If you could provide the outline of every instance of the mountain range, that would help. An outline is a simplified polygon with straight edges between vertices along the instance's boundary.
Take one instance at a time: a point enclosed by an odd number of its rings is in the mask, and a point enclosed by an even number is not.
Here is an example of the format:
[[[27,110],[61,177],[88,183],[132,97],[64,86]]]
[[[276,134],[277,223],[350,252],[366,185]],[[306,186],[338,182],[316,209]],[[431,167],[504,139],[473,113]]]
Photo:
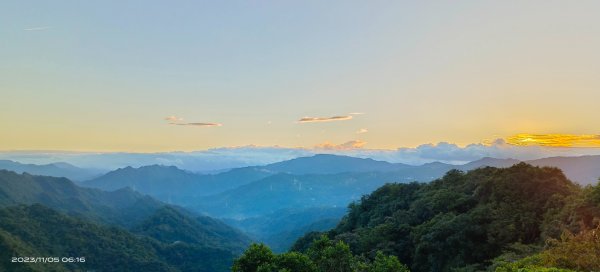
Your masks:
[[[40,165],[34,164],[25,164],[9,160],[0,160],[0,169],[3,169],[13,171],[17,173],[24,173],[24,172],[35,175],[39,175],[59,177],[65,177],[74,181],[79,181],[88,180],[102,175],[105,171],[94,169],[90,169],[77,167],[68,163],[60,162]]]
[[[12,252],[13,256],[72,256],[76,253],[80,256],[94,256],[84,264],[57,265],[56,271],[70,271],[80,269],[106,271],[112,271],[118,267],[129,267],[133,270],[168,271],[227,271],[234,257],[242,251],[251,241],[246,235],[216,219],[194,213],[177,206],[169,205],[128,188],[108,192],[97,189],[80,187],[68,179],[17,173],[0,169],[0,252]],[[49,237],[34,241],[27,237]],[[40,271],[33,266],[23,271]]]
[[[518,160],[508,159],[485,158],[462,165],[454,165],[436,162],[417,166],[344,156],[322,154],[309,157],[302,157],[266,165],[237,168],[213,174],[202,174],[186,171],[173,166],[151,165],[137,168],[129,167],[121,168],[92,179],[77,183],[77,185],[109,191],[105,194],[124,195],[131,198],[127,204],[141,207],[131,216],[121,215],[130,209],[124,204],[115,208],[113,203],[104,204],[104,202],[121,202],[102,200],[100,191],[91,189],[69,189],[85,199],[71,198],[44,197],[44,193],[51,185],[33,184],[41,203],[70,214],[94,214],[96,220],[131,228],[134,222],[138,223],[150,217],[158,208],[166,203],[183,206],[195,213],[203,214],[224,220],[230,225],[240,229],[257,240],[265,242],[278,251],[284,251],[298,237],[307,231],[320,230],[335,225],[341,217],[341,212],[351,203],[387,183],[427,182],[439,178],[452,169],[467,171],[488,166],[504,168],[517,164]],[[579,157],[557,157],[528,161],[531,165],[557,167],[563,170],[568,178],[582,185],[594,184],[600,176],[600,156],[583,156]],[[19,196],[19,188],[12,188],[0,191],[0,195],[7,194],[17,199],[28,199]],[[323,211],[338,210],[335,215],[323,216]],[[299,222],[292,227],[282,227],[284,222]],[[24,174],[25,179],[48,179]],[[136,201],[145,197],[140,194],[146,194],[156,199]],[[98,199],[89,203],[90,194]],[[14,200],[10,203],[23,203],[23,200]],[[102,209],[98,209],[94,203],[101,203]],[[168,221],[174,221],[177,217],[170,216]],[[128,218],[119,223],[119,218]],[[170,214],[163,212],[162,217]]]

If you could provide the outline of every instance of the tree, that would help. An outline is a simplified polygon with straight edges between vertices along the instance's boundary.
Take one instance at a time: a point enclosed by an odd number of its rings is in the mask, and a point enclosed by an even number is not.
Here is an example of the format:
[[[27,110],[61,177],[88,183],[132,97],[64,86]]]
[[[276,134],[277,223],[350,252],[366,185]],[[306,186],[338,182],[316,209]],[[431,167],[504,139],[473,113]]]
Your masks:
[[[375,259],[369,268],[368,272],[409,272],[410,270],[404,265],[394,256],[388,256],[384,255],[381,251],[378,251],[376,255]]]
[[[313,242],[307,253],[310,259],[314,261],[319,271],[338,272],[352,272],[355,265],[355,259],[348,245],[341,241],[337,242],[333,241],[323,234],[319,239]]]
[[[254,244],[249,247],[240,258],[234,261],[234,265],[232,269],[235,272],[409,272],[408,268],[404,265],[394,256],[386,256],[381,252],[377,252],[375,259],[371,262],[364,256],[354,256],[350,250],[350,248],[345,242],[330,240],[327,236],[324,235],[314,240],[306,253],[294,252],[289,252],[278,255],[274,255],[269,248],[262,244]]]
[[[274,263],[275,256],[268,246],[262,244],[252,244],[239,258],[235,260],[231,271],[238,272],[255,272],[259,271],[259,267],[263,266],[267,266]]]

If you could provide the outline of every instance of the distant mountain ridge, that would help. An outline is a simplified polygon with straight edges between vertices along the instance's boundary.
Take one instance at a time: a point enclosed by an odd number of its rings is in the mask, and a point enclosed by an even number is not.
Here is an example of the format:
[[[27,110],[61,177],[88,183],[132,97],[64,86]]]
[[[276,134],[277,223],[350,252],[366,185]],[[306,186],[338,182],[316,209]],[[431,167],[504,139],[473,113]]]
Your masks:
[[[600,154],[595,156],[564,157],[552,157],[527,161],[525,162],[537,166],[548,166],[560,168],[564,172],[567,177],[573,181],[583,185],[594,184],[598,183],[600,176]]]
[[[388,172],[412,167],[409,165],[398,163],[392,163],[384,161],[379,161],[368,158],[358,158],[354,157],[328,154],[318,154],[310,157],[301,157],[289,160],[271,164],[261,167],[261,168],[271,170],[269,171],[301,175],[304,174],[333,174],[347,172]]]
[[[115,170],[108,173],[100,177],[87,181],[81,183],[82,186],[97,188],[109,191],[129,187],[137,191],[150,195],[168,203],[180,204],[184,205],[198,198],[236,188],[240,186],[263,178],[269,176],[274,173],[267,170],[256,167],[248,167],[238,168],[216,174],[199,174],[182,170],[174,166],[152,165],[136,168],[128,167]]]
[[[39,175],[57,177],[65,177],[71,180],[78,181],[86,180],[100,176],[104,172],[101,170],[80,168],[65,162],[59,162],[41,165],[31,164],[24,164],[19,162],[8,160],[0,160],[0,169],[12,171],[19,173],[24,173],[24,172],[35,175]]]
[[[430,181],[441,177],[450,170],[455,169],[466,171],[488,166],[502,168],[509,167],[521,161],[513,159],[497,159],[488,157],[462,165],[454,165],[437,162],[415,166],[351,157],[324,154],[298,158],[263,166],[238,168],[212,175],[205,175],[188,172],[172,166],[162,166],[156,165],[137,168],[127,167],[110,172],[101,177],[82,183],[87,186],[109,190],[130,187],[138,191],[155,197],[166,202],[195,207],[197,211],[208,212],[214,216],[229,217],[250,217],[268,213],[280,208],[289,208],[299,205],[303,207],[335,205],[345,205],[376,188],[388,182],[402,183],[416,181]],[[556,166],[564,170],[568,177],[581,184],[593,184],[600,175],[600,156],[589,156],[585,157],[551,158],[527,162],[534,165],[545,166]],[[281,206],[267,208],[256,204],[279,198],[282,202],[268,204]],[[582,172],[580,166],[585,166]]]
[[[487,166],[500,168],[504,168],[512,166],[521,162],[520,160],[512,159],[511,158],[505,159],[500,159],[488,157],[484,157],[484,158],[474,161],[461,165],[457,166],[458,169],[465,171],[473,170],[474,169]]]

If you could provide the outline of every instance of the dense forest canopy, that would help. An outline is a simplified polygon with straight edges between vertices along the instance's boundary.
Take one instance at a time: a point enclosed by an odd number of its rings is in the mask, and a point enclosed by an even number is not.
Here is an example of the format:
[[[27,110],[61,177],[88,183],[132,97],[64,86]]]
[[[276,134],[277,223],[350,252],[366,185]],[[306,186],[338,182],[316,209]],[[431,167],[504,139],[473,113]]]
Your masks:
[[[545,167],[541,168],[522,163],[507,168],[484,167],[466,173],[456,170],[450,171],[442,178],[429,183],[387,184],[349,206],[349,211],[338,226],[325,234],[335,241],[342,241],[349,245],[353,253],[373,259],[378,252],[395,256],[414,271],[482,271],[490,269],[506,269],[510,265],[520,265],[524,267],[560,267],[566,269],[596,271],[600,269],[600,265],[571,255],[593,256],[599,253],[600,244],[594,231],[600,220],[600,186],[582,188],[568,180],[559,169]],[[292,250],[303,252],[309,250],[317,234],[311,233],[298,240]],[[577,239],[586,241],[576,252],[565,249],[576,246]],[[514,263],[514,261],[534,254],[531,260]]]

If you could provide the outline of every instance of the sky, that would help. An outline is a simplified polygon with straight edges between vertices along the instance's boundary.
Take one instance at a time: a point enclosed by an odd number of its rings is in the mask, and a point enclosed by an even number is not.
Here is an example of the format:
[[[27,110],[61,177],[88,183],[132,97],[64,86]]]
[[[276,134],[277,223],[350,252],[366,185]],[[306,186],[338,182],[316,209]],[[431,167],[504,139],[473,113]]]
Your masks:
[[[52,150],[106,152],[151,152],[188,151],[247,146],[276,146],[285,148],[399,150],[448,144],[463,148],[471,145],[493,147],[497,139],[517,149],[540,145],[557,153],[567,150],[596,152],[600,144],[600,27],[600,1],[168,1],[8,1],[0,1],[0,150]]]

